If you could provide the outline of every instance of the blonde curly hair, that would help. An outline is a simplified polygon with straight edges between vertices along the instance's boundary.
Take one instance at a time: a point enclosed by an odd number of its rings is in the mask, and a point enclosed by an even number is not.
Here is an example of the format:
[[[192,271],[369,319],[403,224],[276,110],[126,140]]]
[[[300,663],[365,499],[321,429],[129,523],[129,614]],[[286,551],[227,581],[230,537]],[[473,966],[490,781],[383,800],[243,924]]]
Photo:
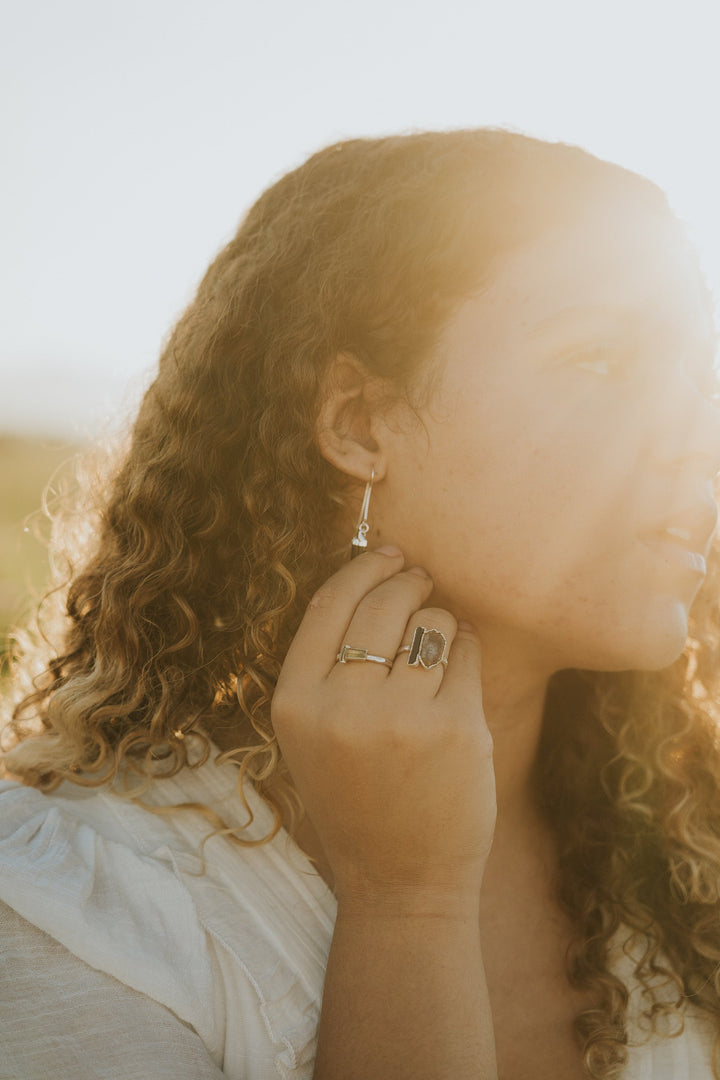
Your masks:
[[[457,303],[491,278],[495,259],[611,193],[664,222],[674,222],[663,194],[647,180],[571,146],[546,142],[497,128],[348,140],[320,151],[265,191],[211,265],[163,349],[158,374],[145,396],[128,445],[110,469],[105,490],[79,517],[86,533],[43,641],[29,639],[16,663],[15,702],[4,729],[6,772],[48,793],[65,779],[88,787],[108,783],[126,766],[140,777],[169,775],[209,755],[208,733],[233,732],[237,746],[222,757],[240,763],[239,788],[247,775],[275,810],[275,832],[301,809],[277,793],[287,776],[271,725],[270,702],[284,656],[313,592],[348,556],[337,543],[338,525],[356,507],[357,487],[324,459],[316,443],[315,426],[329,362],[339,351],[350,353],[412,403],[433,392],[433,344]],[[597,1005],[575,1018],[591,1077],[617,1077],[626,1058],[627,989],[608,964],[611,939],[620,926],[629,927],[640,947],[634,974],[649,990],[648,1019],[654,1027],[670,1019],[680,1031],[688,1001],[711,1015],[720,1031],[720,750],[718,745],[720,557],[716,543],[690,617],[690,636],[679,660],[662,671],[560,671],[549,682],[537,775],[538,795],[559,844],[558,898],[575,928],[566,968],[572,985],[592,991]],[[651,986],[660,974],[673,989],[672,999],[655,997]]]

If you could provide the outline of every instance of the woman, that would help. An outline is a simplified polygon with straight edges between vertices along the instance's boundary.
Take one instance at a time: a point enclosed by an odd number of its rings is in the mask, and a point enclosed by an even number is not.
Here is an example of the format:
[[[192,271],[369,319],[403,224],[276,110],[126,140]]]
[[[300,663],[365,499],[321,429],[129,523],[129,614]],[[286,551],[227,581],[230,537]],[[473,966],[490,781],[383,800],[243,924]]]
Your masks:
[[[0,874],[7,1076],[282,1077],[546,1080],[720,1077],[713,1044],[720,1025],[720,755],[717,744],[718,576],[713,483],[720,461],[711,305],[694,254],[656,186],[578,149],[493,129],[349,141],[323,150],[265,192],[212,265],[170,338],[67,594],[64,638],[7,726]]]

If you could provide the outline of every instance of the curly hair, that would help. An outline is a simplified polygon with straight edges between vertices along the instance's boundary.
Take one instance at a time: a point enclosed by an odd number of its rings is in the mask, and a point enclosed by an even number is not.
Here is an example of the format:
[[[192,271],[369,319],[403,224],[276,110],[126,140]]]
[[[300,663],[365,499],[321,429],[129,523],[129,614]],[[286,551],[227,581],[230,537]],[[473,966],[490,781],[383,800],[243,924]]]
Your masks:
[[[645,179],[572,146],[490,128],[344,141],[322,150],[270,187],[249,211],[234,237],[215,258],[162,350],[157,376],[145,395],[127,447],[118,455],[93,506],[79,514],[87,533],[62,586],[45,643],[36,636],[16,661],[15,702],[4,728],[6,772],[48,793],[64,780],[89,787],[113,782],[127,768],[139,779],[169,775],[207,758],[213,732],[234,732],[238,745],[221,757],[240,764],[238,786],[247,775],[275,811],[275,832],[302,809],[279,792],[288,777],[272,727],[269,704],[284,657],[314,590],[348,557],[337,541],[339,522],[356,508],[357,485],[323,459],[314,429],[331,359],[348,352],[411,404],[432,393],[433,345],[456,305],[491,279],[496,259],[589,206],[616,198],[681,230],[659,189]],[[559,671],[549,681],[537,771],[538,797],[559,844],[558,897],[575,929],[566,967],[571,984],[593,992],[596,1005],[575,1018],[591,1077],[616,1077],[626,1059],[628,992],[609,962],[612,937],[622,924],[640,947],[634,974],[648,990],[647,1016],[654,1029],[670,1017],[679,1031],[689,1001],[720,1022],[720,760],[716,702],[720,701],[720,552],[716,543],[690,615],[690,635],[681,658],[663,671]],[[659,975],[672,988],[671,1001],[653,992]]]

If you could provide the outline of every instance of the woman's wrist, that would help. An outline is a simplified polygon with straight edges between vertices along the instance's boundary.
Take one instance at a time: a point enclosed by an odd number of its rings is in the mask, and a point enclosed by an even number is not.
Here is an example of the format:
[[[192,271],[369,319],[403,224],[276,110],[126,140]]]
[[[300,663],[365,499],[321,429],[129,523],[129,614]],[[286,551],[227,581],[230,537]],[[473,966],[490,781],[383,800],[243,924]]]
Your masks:
[[[338,904],[337,917],[348,922],[372,921],[376,925],[379,919],[387,921],[415,919],[432,921],[469,922],[479,926],[479,901],[480,889],[461,891],[439,886],[372,887],[371,886],[335,887]]]

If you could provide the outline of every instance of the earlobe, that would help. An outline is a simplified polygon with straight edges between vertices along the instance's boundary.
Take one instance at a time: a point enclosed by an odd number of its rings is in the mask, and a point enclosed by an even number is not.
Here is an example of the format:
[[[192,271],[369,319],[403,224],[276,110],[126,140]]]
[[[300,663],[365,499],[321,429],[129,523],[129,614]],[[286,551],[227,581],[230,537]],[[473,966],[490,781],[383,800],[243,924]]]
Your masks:
[[[371,376],[360,362],[350,354],[339,353],[329,368],[324,384],[322,402],[316,424],[316,441],[322,455],[339,470],[366,482],[374,469],[375,480],[382,478],[385,471],[384,451],[377,439],[378,423],[372,404],[377,398],[377,377]]]

